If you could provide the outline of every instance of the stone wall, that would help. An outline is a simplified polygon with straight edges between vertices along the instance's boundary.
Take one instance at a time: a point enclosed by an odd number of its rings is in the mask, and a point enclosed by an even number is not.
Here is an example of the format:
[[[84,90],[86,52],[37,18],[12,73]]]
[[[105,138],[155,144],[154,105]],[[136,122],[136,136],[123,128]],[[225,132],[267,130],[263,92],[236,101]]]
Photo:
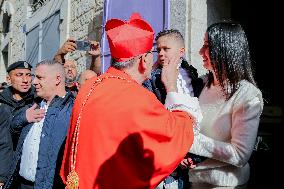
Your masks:
[[[199,75],[203,75],[207,72],[203,67],[202,57],[199,55],[199,51],[203,44],[204,33],[205,33],[207,26],[213,23],[230,17],[230,1],[224,0],[170,0],[170,27],[174,29],[178,29],[183,35],[185,39],[186,54],[186,58],[198,71]]]
[[[69,31],[65,31],[65,28],[60,31],[68,33],[68,34],[61,35],[61,39],[60,41],[61,45],[65,42],[68,37],[73,37],[78,40],[82,40],[87,39],[99,41],[101,36],[102,23],[103,11],[103,0],[69,0],[69,4],[64,3],[60,6],[70,6],[69,11],[69,17],[62,19],[67,19]],[[9,64],[19,60],[23,60],[25,57],[25,35],[23,31],[23,27],[26,23],[28,26],[32,25],[31,20],[27,20],[27,12],[29,0],[12,0],[14,4],[15,12],[12,18],[11,28],[10,37],[11,35],[10,43],[9,48],[10,46]],[[91,60],[89,56],[84,52],[75,51],[77,52],[70,54],[67,58],[73,59],[77,62],[78,66],[78,71],[80,72],[85,69],[89,68]],[[0,72],[1,82],[5,80],[5,73]],[[5,66],[1,64],[1,71]]]
[[[186,16],[187,18],[186,11],[186,0],[170,0],[170,28],[173,29],[178,29],[184,37],[186,34]]]
[[[202,66],[203,62],[198,52],[203,43],[204,33],[208,25],[221,19],[230,17],[230,1],[224,0],[169,0],[170,12],[170,28],[174,28],[180,30],[185,39],[186,49],[186,58],[190,61],[192,65],[198,69],[199,74],[203,75],[205,71]],[[66,28],[62,30],[63,35],[60,36],[60,42],[61,46],[65,42],[67,38],[72,37],[78,40],[82,40],[87,39],[99,41],[101,37],[102,31],[103,6],[104,0],[64,0],[67,2],[62,5],[68,7],[66,15],[63,19],[67,19],[61,27]],[[15,13],[12,19],[12,23],[10,47],[10,56],[9,63],[11,63],[25,58],[25,35],[22,28],[27,21],[27,7],[29,0],[10,0],[14,3]],[[84,52],[76,51],[67,56],[68,59],[74,59],[77,63],[79,73],[90,66],[91,57]],[[2,73],[2,79],[4,76]]]
[[[70,30],[70,36],[78,40],[82,40],[87,39],[92,40],[99,41],[101,37],[102,28],[103,6],[103,0],[71,0],[71,7]],[[76,51],[70,55],[68,58],[75,60],[78,66],[78,71],[80,72],[84,70],[89,68],[91,60],[90,56],[86,55],[86,53],[82,51]]]
[[[184,37],[185,41],[186,55],[186,59],[196,68],[197,68],[200,75],[204,75],[205,71],[202,66],[202,60],[198,52],[203,42],[203,33],[207,26],[207,7],[206,0],[170,0],[170,28],[174,29],[178,29]]]
[[[207,4],[208,0],[191,0],[189,4],[187,5],[188,9],[188,21],[187,19],[188,26],[187,24],[188,36],[187,40],[188,46],[188,58],[192,64],[198,71],[199,75],[203,75],[207,72],[206,71],[203,67],[203,63],[202,58],[199,54],[199,51],[203,44],[204,34],[206,30],[207,26],[207,21],[208,17],[207,10]]]
[[[27,0],[22,0],[20,1],[16,0],[14,1],[15,9],[15,13],[12,18],[11,33],[10,55],[10,59],[9,63],[12,63],[19,60],[23,60],[25,57],[25,35],[23,32],[23,27],[25,23],[26,17],[27,4]]]
[[[25,8],[26,0],[19,1],[15,0],[9,0],[10,4],[13,8],[12,7],[13,11],[11,16],[10,25],[10,32],[5,35],[1,35],[1,50],[7,50],[8,54],[8,65],[6,65],[5,66],[3,58],[1,53],[0,64],[0,82],[2,82],[6,81],[6,66],[8,66],[12,63],[18,60],[22,60],[24,57],[24,49],[25,41],[24,34],[22,31],[22,27],[24,23],[25,14]],[[1,22],[3,18],[3,10],[1,10]]]

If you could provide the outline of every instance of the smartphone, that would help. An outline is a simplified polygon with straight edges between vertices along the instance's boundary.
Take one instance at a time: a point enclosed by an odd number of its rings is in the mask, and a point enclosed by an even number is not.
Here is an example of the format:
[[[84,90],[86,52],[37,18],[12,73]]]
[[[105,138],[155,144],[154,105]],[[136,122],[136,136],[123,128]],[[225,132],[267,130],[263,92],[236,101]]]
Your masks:
[[[76,50],[85,51],[90,51],[91,49],[91,43],[87,41],[75,41],[77,48]]]

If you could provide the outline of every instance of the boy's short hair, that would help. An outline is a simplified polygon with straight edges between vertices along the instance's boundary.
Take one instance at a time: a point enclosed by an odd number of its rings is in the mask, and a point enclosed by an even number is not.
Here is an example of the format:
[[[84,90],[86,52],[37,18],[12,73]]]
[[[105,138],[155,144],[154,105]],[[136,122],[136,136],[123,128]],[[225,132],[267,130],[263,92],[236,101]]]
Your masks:
[[[184,48],[185,44],[184,41],[184,37],[182,35],[179,30],[175,29],[170,29],[168,30],[164,30],[159,32],[156,36],[155,41],[156,41],[161,37],[165,36],[169,36],[173,37],[179,41],[182,45]]]

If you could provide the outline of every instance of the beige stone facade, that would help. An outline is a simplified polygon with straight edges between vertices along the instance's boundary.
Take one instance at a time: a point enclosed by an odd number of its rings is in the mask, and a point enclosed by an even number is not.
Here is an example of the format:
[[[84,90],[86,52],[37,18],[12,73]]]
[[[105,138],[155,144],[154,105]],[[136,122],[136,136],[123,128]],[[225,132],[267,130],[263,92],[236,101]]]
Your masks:
[[[1,34],[1,51],[6,51],[4,58],[1,52],[0,62],[0,82],[5,81],[6,71],[7,66],[18,60],[25,60],[25,54],[26,42],[24,30],[29,31],[37,24],[51,15],[55,11],[59,10],[61,22],[60,27],[60,46],[70,37],[80,40],[87,38],[94,40],[100,40],[101,27],[102,23],[103,0],[45,0],[45,3],[41,6],[39,6],[37,10],[33,12],[31,6],[31,0],[3,0],[3,3],[9,2],[9,6],[12,5],[14,12],[10,15],[10,28],[9,32],[4,34],[2,29]],[[90,59],[84,52],[76,52],[69,55],[68,58],[76,60],[79,72],[80,72],[90,65]],[[2,5],[1,16],[1,21],[4,15],[8,10],[3,11],[3,7]]]
[[[3,15],[10,11],[10,29],[8,33],[4,35],[3,31],[1,31],[1,38],[0,73],[0,82],[4,81],[6,73],[5,68],[12,63],[18,60],[25,60],[26,56],[26,41],[25,32],[31,30],[34,26],[50,16],[55,11],[60,10],[60,46],[64,43],[69,36],[79,40],[88,39],[100,41],[101,35],[103,12],[103,0],[42,0],[43,4],[38,6],[35,12],[31,4],[32,0],[3,0],[0,18],[3,19]],[[224,0],[169,0],[170,6],[170,28],[179,29],[185,37],[186,45],[187,58],[198,70],[201,75],[205,73],[202,67],[202,61],[198,53],[203,41],[203,35],[208,24],[222,17],[230,15],[228,1]],[[90,57],[83,52],[76,51],[66,57],[76,61],[78,65],[78,71],[80,72],[90,66]],[[7,9],[12,9],[12,11]]]

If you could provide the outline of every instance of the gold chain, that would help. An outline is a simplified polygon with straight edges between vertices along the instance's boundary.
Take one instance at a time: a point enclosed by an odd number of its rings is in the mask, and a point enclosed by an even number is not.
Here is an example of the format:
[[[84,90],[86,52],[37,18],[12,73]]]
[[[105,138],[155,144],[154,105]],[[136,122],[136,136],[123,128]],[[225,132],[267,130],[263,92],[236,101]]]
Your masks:
[[[87,101],[91,95],[97,85],[95,84],[99,84],[103,82],[102,81],[106,79],[113,78],[123,80],[129,82],[133,82],[131,81],[119,76],[105,76],[107,77],[99,78],[98,76],[97,80],[94,81],[88,94],[82,104],[76,124],[73,137],[72,139],[71,152],[71,170],[68,175],[67,178],[66,185],[66,189],[78,189],[79,187],[79,177],[75,170],[76,160],[77,153],[78,147],[78,142],[80,126],[80,122],[83,110],[83,109],[85,106]]]

